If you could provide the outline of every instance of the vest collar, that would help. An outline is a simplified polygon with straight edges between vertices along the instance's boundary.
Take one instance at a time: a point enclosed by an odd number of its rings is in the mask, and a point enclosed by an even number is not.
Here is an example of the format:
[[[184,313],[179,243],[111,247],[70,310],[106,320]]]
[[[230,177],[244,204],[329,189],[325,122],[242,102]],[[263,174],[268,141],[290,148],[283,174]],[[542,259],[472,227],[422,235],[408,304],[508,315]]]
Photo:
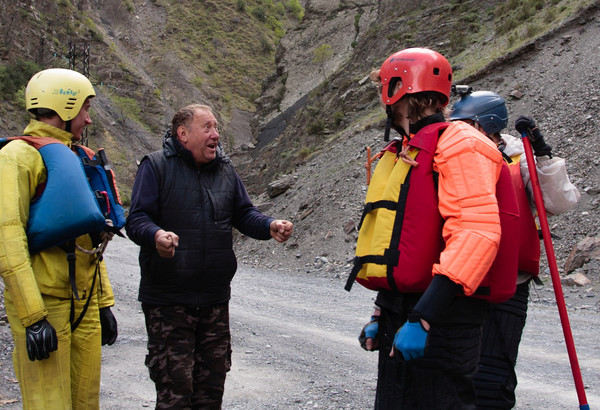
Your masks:
[[[217,163],[223,161],[220,152],[218,151],[215,159],[208,163],[198,165],[195,160],[192,153],[182,145],[178,139],[168,135],[163,144],[163,150],[166,157],[179,156],[188,166],[202,170],[209,169],[216,165]]]
[[[445,122],[445,118],[441,112],[439,112],[428,116],[421,119],[415,123],[410,125],[410,134],[412,135],[417,133],[423,128],[428,125],[440,122]]]
[[[408,143],[410,146],[424,150],[433,155],[437,146],[438,139],[442,131],[449,125],[445,120],[444,116],[440,113],[437,113],[422,119],[418,122],[414,124],[416,131]]]

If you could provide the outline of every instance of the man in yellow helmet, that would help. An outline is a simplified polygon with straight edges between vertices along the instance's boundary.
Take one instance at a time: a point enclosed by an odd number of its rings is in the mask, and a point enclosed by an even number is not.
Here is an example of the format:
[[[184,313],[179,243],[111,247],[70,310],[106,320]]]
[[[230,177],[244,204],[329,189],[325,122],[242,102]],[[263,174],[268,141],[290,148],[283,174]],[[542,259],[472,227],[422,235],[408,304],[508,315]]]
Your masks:
[[[5,284],[6,309],[14,341],[13,363],[21,391],[24,409],[58,408],[99,409],[101,345],[114,343],[117,335],[117,323],[109,308],[114,305],[114,297],[101,254],[96,252],[98,241],[87,234],[72,238],[70,247],[63,244],[39,250],[34,249],[29,236],[33,212],[29,206],[43,195],[61,196],[61,192],[48,193],[51,178],[59,178],[64,191],[73,190],[73,180],[84,177],[83,170],[65,171],[61,164],[66,161],[58,160],[58,170],[52,170],[38,148],[37,142],[48,141],[61,148],[80,141],[83,130],[92,122],[89,115],[90,99],[96,96],[92,85],[86,77],[72,70],[54,68],[41,71],[30,79],[25,93],[27,110],[35,116],[23,132],[28,138],[18,138],[7,143],[0,151],[0,272]],[[59,224],[59,231],[65,223],[60,213],[46,218],[49,224]],[[72,151],[66,150],[67,159],[71,160]],[[79,207],[76,195],[74,207]]]

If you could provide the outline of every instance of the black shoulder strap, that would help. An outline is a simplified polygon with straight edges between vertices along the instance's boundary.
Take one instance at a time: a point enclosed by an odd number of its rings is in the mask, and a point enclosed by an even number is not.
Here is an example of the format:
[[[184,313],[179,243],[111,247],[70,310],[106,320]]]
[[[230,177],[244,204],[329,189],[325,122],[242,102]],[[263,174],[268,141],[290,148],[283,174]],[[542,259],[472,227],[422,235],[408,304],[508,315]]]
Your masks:
[[[503,157],[505,161],[509,164],[513,162],[512,158],[509,156],[503,151],[501,151]]]
[[[75,245],[75,241],[73,240],[65,243],[59,246],[66,254],[68,264],[69,274],[69,280],[72,290],[74,297],[78,300],[80,300],[79,297],[76,284],[76,266]]]

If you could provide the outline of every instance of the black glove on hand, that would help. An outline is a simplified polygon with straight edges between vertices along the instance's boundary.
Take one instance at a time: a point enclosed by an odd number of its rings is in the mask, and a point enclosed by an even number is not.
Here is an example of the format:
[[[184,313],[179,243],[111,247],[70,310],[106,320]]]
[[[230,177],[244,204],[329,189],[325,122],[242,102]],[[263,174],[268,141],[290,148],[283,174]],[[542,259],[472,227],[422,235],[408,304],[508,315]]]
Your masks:
[[[26,345],[29,358],[31,361],[47,359],[50,355],[50,352],[56,351],[58,342],[56,331],[50,323],[45,319],[43,319],[26,328]]]
[[[100,319],[102,334],[102,345],[112,345],[116,341],[118,333],[117,327],[117,323],[116,319],[110,309],[110,307],[99,308]]]
[[[536,156],[542,156],[546,155],[551,157],[551,146],[547,145],[539,129],[531,118],[524,116],[520,116],[515,123],[515,128],[521,135],[524,131],[530,137],[530,141],[533,149]]]

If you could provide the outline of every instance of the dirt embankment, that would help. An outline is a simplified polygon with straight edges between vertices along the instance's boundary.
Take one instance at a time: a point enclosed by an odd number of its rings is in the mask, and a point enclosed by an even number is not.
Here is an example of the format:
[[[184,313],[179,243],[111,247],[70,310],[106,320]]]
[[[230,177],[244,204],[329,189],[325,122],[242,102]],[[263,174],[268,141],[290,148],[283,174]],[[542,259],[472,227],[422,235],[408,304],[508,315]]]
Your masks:
[[[492,90],[506,98],[509,115],[509,127],[504,131],[516,135],[513,125],[517,116],[526,115],[535,119],[556,156],[565,158],[571,180],[579,189],[581,198],[576,208],[565,214],[551,216],[549,222],[559,269],[564,274],[564,264],[572,250],[582,239],[600,237],[600,148],[598,106],[600,87],[599,55],[596,51],[600,49],[600,12],[597,7],[590,9],[588,14],[537,42],[509,60],[499,60],[496,69],[488,68],[485,73],[470,84],[476,90]],[[289,175],[293,185],[283,194],[271,199],[266,194],[254,200],[265,212],[279,218],[291,219],[295,224],[295,235],[283,246],[271,242],[261,243],[239,236],[234,244],[241,262],[261,267],[289,269],[301,275],[321,275],[345,278],[350,269],[357,236],[356,227],[360,219],[366,190],[366,146],[374,153],[383,147],[383,129],[381,125],[371,129],[349,129]],[[591,280],[589,285],[568,289],[594,310],[599,310],[600,274],[593,258],[579,270]],[[549,284],[548,270],[542,270],[542,279]],[[364,92],[371,84],[363,84]]]

